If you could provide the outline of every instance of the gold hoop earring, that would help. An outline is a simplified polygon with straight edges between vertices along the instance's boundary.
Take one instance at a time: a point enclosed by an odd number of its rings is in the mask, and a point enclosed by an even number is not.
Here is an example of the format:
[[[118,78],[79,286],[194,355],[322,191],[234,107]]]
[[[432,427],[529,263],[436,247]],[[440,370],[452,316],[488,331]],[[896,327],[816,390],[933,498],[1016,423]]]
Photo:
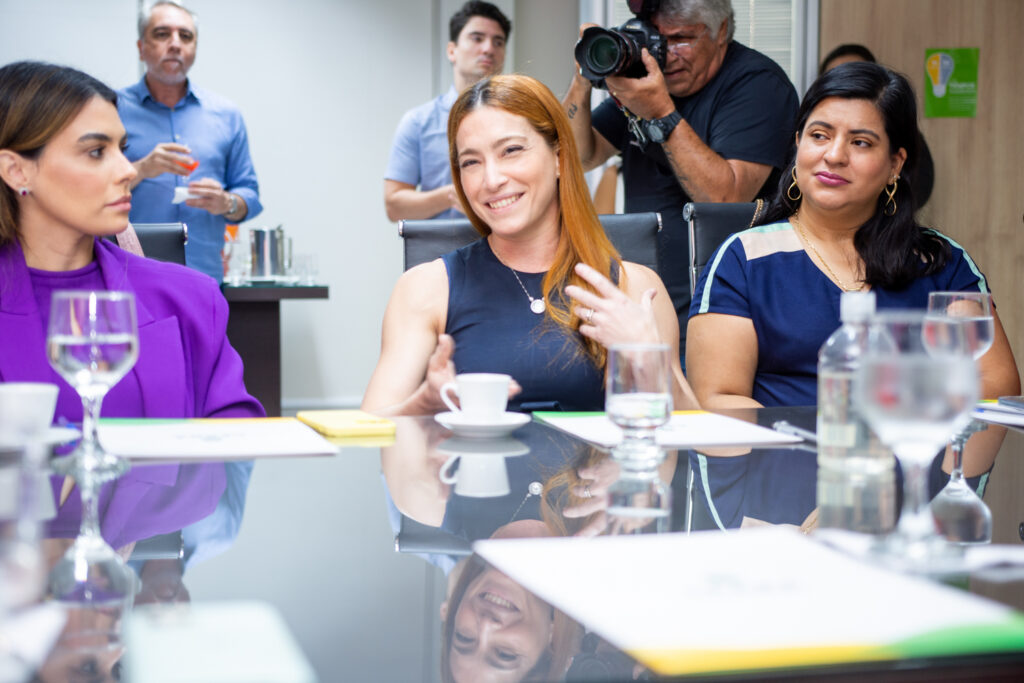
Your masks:
[[[897,204],[895,197],[898,185],[898,177],[893,177],[891,184],[891,190],[888,184],[884,189],[887,196],[887,200],[883,209],[883,213],[888,216],[893,216],[897,210]]]
[[[795,165],[792,170],[792,177],[793,181],[791,185],[787,188],[786,194],[787,198],[794,202],[801,200],[802,194],[798,186]],[[796,197],[792,196],[792,192],[795,187],[796,189]]]

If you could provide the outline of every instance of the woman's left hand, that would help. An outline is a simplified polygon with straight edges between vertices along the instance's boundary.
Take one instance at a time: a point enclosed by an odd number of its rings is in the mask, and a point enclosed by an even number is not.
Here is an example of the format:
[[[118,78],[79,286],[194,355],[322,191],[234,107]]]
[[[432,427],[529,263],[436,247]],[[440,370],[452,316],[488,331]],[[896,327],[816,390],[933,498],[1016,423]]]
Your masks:
[[[564,292],[578,304],[573,310],[583,321],[579,329],[582,334],[597,341],[606,347],[618,343],[660,343],[652,302],[657,291],[653,288],[644,291],[639,302],[633,301],[609,279],[593,268],[582,263],[575,266],[576,273],[595,288],[596,294],[575,285],[568,285]]]

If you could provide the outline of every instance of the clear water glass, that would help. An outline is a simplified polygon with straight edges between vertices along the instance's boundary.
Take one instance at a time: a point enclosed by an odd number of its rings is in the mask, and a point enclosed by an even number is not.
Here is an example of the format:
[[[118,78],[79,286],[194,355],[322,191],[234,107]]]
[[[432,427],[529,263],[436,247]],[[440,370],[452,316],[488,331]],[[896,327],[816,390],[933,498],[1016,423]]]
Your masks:
[[[47,339],[47,354],[51,365],[79,394],[83,403],[82,439],[70,455],[53,463],[54,471],[73,478],[81,496],[82,518],[78,536],[50,571],[49,588],[52,598],[65,603],[121,612],[134,596],[134,574],[101,536],[98,508],[99,488],[105,483],[123,474],[128,468],[127,460],[103,450],[98,439],[98,422],[103,396],[133,367],[138,355],[138,335],[133,294],[124,292],[58,291],[53,293]]]
[[[620,344],[609,347],[606,379],[606,413],[610,420],[623,430],[623,441],[615,453],[622,454],[630,450],[639,452],[649,448],[656,448],[656,429],[668,422],[673,409],[671,392],[670,357],[668,346],[663,344]]]
[[[923,568],[941,542],[928,505],[927,477],[931,462],[950,439],[968,424],[978,393],[978,374],[969,352],[962,322],[954,318],[927,315],[921,312],[887,312],[878,315],[870,322],[867,351],[855,379],[854,398],[859,410],[881,441],[892,448],[904,472],[904,502],[896,532],[889,540],[887,550],[912,568]]]
[[[992,515],[990,509],[965,480],[963,469],[963,449],[971,434],[986,429],[986,424],[973,420],[969,426],[956,435],[951,446],[953,465],[949,481],[931,502],[931,510],[941,534],[949,541],[966,544],[989,543],[992,538]],[[928,308],[929,314],[936,314],[959,318],[964,324],[967,344],[975,362],[991,348],[994,336],[991,294],[979,292],[933,292],[929,294]]]
[[[82,438],[77,448],[67,457],[54,463],[54,470],[66,475],[72,468],[89,470],[102,478],[114,478],[127,470],[127,461],[103,450],[98,439],[98,421],[103,397],[134,365],[138,356],[138,338],[134,296],[127,292],[105,291],[73,291],[61,290],[53,293],[47,336],[47,354],[50,364],[80,395],[83,405]]]

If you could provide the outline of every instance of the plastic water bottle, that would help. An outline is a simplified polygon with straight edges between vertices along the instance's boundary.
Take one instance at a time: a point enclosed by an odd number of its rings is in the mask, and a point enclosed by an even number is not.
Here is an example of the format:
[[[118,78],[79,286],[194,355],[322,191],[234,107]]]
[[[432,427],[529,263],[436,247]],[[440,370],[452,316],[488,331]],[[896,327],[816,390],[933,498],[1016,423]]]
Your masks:
[[[854,378],[866,347],[868,321],[876,309],[874,292],[844,292],[840,301],[840,317],[842,324],[823,345],[819,353],[817,429],[818,443],[818,486],[819,526],[842,528],[871,533],[880,533],[890,530],[895,524],[895,498],[894,459],[890,450],[879,441],[853,405],[851,391]]]

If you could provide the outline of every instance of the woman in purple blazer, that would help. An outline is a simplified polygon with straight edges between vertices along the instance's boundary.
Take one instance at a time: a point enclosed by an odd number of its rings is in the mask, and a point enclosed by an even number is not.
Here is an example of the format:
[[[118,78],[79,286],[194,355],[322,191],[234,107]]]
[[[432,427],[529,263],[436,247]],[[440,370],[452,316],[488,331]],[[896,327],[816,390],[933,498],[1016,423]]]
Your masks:
[[[244,388],[241,360],[226,338],[228,307],[215,282],[207,276],[184,267],[134,256],[101,238],[125,230],[131,205],[130,183],[137,173],[121,152],[126,132],[117,115],[115,92],[82,71],[36,62],[16,62],[0,68],[0,381],[45,381],[60,386],[56,416],[76,423],[83,417],[79,395],[47,364],[45,342],[51,292],[60,289],[111,290],[131,291],[135,294],[139,333],[139,356],[136,365],[103,399],[103,417],[262,417],[265,411]],[[173,466],[136,467],[101,494],[104,536],[116,528],[115,547],[158,533],[176,530],[212,511],[225,486],[223,465],[203,465],[195,469]],[[59,518],[51,526],[52,535],[73,536],[77,528],[78,496],[72,496],[61,507]],[[158,487],[174,487],[177,503],[161,499],[159,520],[138,513],[145,498],[159,499],[170,490]]]

